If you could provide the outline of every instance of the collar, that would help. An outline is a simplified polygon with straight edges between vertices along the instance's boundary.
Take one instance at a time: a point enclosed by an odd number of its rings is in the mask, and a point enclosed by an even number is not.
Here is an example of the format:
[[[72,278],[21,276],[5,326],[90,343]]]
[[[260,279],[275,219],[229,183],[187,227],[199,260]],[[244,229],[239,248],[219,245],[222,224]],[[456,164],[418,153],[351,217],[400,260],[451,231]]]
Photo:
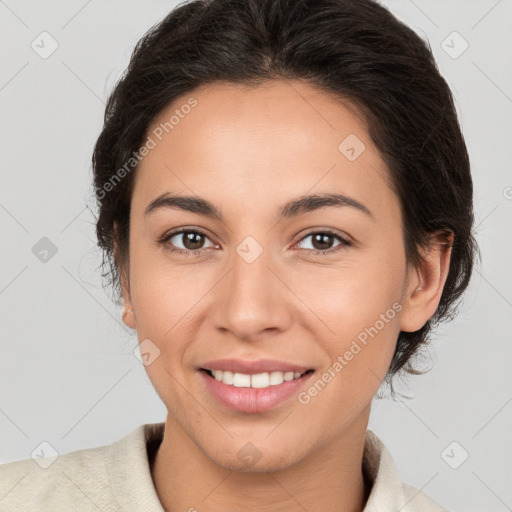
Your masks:
[[[151,475],[148,457],[148,446],[157,446],[163,437],[165,422],[141,425],[126,436],[109,446],[106,455],[106,464],[112,489],[121,509],[125,511],[150,510],[154,512],[165,512],[159,500]],[[406,495],[396,466],[389,452],[383,443],[373,431],[367,429],[363,457],[363,470],[372,487],[363,512],[385,512],[390,511],[415,512],[416,506],[433,505],[420,510],[439,511],[443,509],[410,486],[405,487],[410,489]]]

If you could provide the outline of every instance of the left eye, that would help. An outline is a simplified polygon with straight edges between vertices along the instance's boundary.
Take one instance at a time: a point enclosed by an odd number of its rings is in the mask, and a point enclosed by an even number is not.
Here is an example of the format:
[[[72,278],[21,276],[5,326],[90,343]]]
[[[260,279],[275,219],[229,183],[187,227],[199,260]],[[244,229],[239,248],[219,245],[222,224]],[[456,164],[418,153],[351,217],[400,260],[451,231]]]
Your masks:
[[[336,247],[350,245],[350,242],[339,235],[329,231],[320,231],[316,232],[310,233],[301,239],[301,242],[311,237],[311,243],[313,247],[309,250],[317,251],[315,252],[320,253],[328,252],[332,247],[332,241],[335,239],[339,240],[339,244],[333,247]]]

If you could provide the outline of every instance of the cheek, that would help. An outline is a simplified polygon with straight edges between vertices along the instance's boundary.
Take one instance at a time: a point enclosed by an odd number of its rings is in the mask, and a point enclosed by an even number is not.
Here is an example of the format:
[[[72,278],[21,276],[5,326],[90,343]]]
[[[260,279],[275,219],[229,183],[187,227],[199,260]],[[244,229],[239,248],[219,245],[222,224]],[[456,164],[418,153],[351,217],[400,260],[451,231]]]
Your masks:
[[[169,338],[177,339],[176,333],[187,321],[194,307],[204,292],[202,283],[205,278],[205,271],[200,269],[201,265],[180,265],[168,258],[164,248],[152,245],[141,236],[140,240],[135,240],[131,246],[130,261],[131,298],[138,314],[137,319],[137,330],[140,336],[153,337],[162,341]]]
[[[148,339],[157,346],[158,357],[150,364],[144,367],[159,395],[165,388],[169,392],[169,381],[174,374],[179,380],[183,372],[181,364],[189,337],[185,331],[193,315],[194,306],[200,298],[199,290],[194,286],[193,279],[182,267],[170,265],[161,251],[155,247],[132,244],[130,255],[130,293],[136,315],[136,329],[139,342]],[[165,397],[159,396],[166,402]]]
[[[351,390],[352,399],[369,400],[377,390],[391,363],[399,333],[402,289],[405,272],[405,255],[398,250],[390,253],[383,251],[377,256],[362,257],[358,262],[322,275],[317,274],[304,282],[301,288],[305,303],[312,304],[311,308],[318,316],[310,315],[309,330],[314,332],[328,358],[325,379],[337,381],[331,389],[343,387]],[[346,403],[346,393],[337,393],[332,399]]]
[[[302,421],[306,424],[316,418],[327,418],[325,436],[335,435],[342,430],[368,406],[381,385],[391,363],[399,332],[401,304],[389,290],[378,292],[374,290],[354,300],[350,300],[350,295],[341,297],[339,303],[334,306],[326,300],[323,320],[336,333],[315,337],[326,355],[323,367],[318,370],[309,384],[298,397],[299,403],[305,406],[303,412]],[[381,282],[384,288],[389,283]]]
[[[312,311],[310,327],[314,326],[315,322],[333,339],[345,340],[356,335],[365,328],[370,327],[397,302],[400,302],[405,275],[405,255],[399,250],[388,252],[382,250],[348,254],[345,260],[337,266],[311,268],[303,271],[291,271],[287,278],[291,282],[294,291]],[[395,319],[396,308],[389,314]]]

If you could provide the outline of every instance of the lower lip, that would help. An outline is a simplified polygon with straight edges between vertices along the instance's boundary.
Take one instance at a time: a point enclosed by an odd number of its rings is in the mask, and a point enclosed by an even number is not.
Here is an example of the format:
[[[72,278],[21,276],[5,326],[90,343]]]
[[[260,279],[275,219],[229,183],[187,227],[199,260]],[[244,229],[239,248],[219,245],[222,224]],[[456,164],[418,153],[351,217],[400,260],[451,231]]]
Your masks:
[[[277,406],[298,392],[298,391],[311,376],[313,372],[306,374],[297,379],[290,381],[286,381],[278,385],[273,385],[266,388],[259,388],[237,387],[225,384],[212,377],[201,369],[199,372],[207,387],[214,397],[223,405],[232,410],[249,413],[259,413],[267,411]]]

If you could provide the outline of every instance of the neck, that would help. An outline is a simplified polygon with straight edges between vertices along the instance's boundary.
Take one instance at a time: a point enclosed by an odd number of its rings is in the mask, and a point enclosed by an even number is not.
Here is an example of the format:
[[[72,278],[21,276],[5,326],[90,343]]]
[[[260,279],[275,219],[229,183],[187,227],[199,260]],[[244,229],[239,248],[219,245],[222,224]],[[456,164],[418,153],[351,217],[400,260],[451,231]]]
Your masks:
[[[366,480],[362,467],[364,444],[370,408],[337,438],[292,466],[280,471],[252,473],[232,471],[219,466],[210,460],[172,418],[167,417],[163,439],[152,466],[152,474],[158,496],[166,512],[205,510],[212,512],[231,510],[257,510],[263,512],[275,512],[285,510],[294,512],[335,510],[341,512],[363,512],[372,484]]]

